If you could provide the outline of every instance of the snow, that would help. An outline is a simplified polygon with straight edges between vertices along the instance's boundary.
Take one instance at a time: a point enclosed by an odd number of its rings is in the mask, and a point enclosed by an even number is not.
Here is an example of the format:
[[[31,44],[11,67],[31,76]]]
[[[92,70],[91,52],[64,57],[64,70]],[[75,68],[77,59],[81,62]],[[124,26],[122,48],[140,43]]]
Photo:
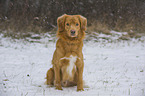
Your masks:
[[[44,84],[47,70],[52,67],[51,62],[52,57],[55,49],[55,42],[52,41],[46,38],[42,39],[40,43],[34,42],[32,43],[27,41],[21,40],[13,40],[9,38],[4,38],[1,33],[0,38],[0,96],[75,96],[132,96],[145,96],[145,45],[144,38],[141,40],[133,39],[128,41],[108,42],[96,42],[93,40],[85,42],[83,49],[84,59],[85,64],[84,69],[84,75],[85,87],[83,92],[76,92],[77,88],[75,87],[63,88],[63,91],[56,90],[55,87],[51,87]]]

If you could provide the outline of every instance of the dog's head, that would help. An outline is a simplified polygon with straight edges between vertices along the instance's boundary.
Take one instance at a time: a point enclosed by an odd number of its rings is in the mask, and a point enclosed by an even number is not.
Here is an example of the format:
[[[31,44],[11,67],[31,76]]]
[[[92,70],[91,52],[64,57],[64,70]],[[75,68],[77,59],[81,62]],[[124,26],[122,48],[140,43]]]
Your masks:
[[[85,35],[84,31],[86,30],[87,23],[87,19],[84,17],[80,15],[67,15],[65,14],[63,15],[59,17],[58,17],[57,21],[58,29],[58,35],[62,35],[62,33],[66,35],[71,38],[73,38],[77,37],[81,35]]]

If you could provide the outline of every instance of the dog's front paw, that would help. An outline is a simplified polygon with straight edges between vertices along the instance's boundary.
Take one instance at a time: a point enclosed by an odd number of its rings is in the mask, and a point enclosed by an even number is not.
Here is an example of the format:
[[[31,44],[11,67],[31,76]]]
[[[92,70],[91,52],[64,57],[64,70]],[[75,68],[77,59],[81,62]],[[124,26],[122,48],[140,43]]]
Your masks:
[[[63,90],[61,86],[56,86],[56,89],[59,90]]]
[[[77,91],[84,91],[83,87],[83,83],[78,82],[77,85]]]
[[[81,89],[77,88],[77,91],[84,91],[84,89],[82,87]]]
[[[83,86],[82,84],[77,86],[77,91],[84,91]]]
[[[56,81],[56,79],[54,83],[57,90],[62,90],[62,87],[60,81]]]

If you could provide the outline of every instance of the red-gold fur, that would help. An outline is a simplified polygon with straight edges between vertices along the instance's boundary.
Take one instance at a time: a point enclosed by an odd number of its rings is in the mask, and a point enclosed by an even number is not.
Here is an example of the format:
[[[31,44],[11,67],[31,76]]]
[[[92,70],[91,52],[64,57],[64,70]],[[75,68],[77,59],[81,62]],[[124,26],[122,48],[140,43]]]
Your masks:
[[[57,41],[56,45],[56,49],[54,53],[52,61],[53,67],[48,70],[46,78],[47,79],[46,82],[48,85],[55,85],[56,89],[61,90],[62,90],[62,86],[68,87],[69,86],[73,86],[77,85],[77,91],[83,91],[83,70],[84,66],[82,50],[83,44],[83,40],[85,36],[85,32],[87,24],[87,19],[84,17],[80,15],[67,15],[65,14],[59,17],[58,16],[57,23],[58,27],[57,36],[59,38]],[[71,76],[68,74],[70,71]],[[69,67],[71,70],[71,71],[68,69]]]

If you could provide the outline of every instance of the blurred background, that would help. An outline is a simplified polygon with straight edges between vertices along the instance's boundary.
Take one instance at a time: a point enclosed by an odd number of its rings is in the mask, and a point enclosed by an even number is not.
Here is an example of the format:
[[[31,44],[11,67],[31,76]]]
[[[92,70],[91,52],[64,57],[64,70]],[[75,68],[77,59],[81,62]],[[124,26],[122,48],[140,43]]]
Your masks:
[[[145,33],[145,0],[0,0],[0,32],[4,33],[6,36],[10,36],[23,38],[29,36],[29,33],[36,33],[36,34],[49,32],[53,32],[57,30],[57,25],[56,21],[58,17],[64,14],[79,14],[85,16],[88,20],[88,28],[87,33],[91,34],[93,32],[109,34],[110,30],[113,30],[121,32],[128,32],[129,34],[144,33]]]

